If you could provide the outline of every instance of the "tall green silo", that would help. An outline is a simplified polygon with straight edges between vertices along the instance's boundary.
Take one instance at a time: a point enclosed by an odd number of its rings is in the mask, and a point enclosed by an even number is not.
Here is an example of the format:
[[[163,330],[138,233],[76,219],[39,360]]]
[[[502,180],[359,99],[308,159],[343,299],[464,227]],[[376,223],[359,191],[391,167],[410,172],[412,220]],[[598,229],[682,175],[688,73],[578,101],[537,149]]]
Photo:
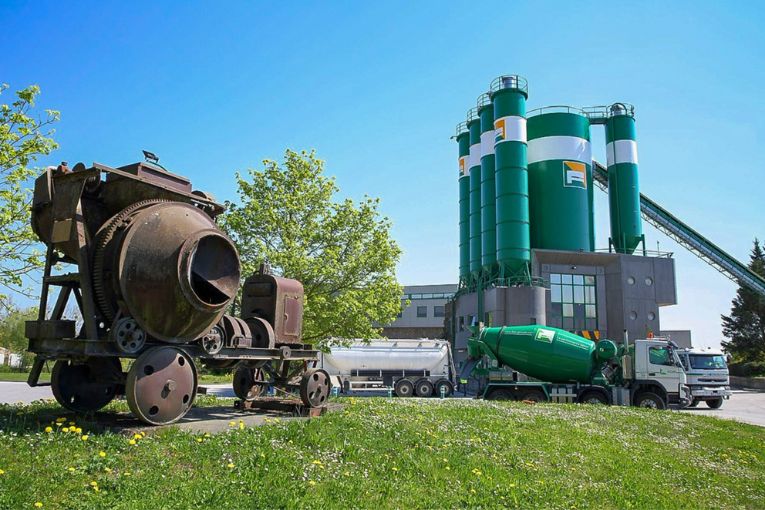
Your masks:
[[[462,122],[457,126],[456,133],[456,139],[458,144],[459,156],[458,162],[459,168],[458,178],[459,190],[459,275],[461,283],[466,284],[470,281],[470,233],[469,226],[470,204],[469,159],[469,134],[466,123]]]
[[[468,111],[467,126],[469,133],[469,179],[470,187],[469,191],[470,201],[469,223],[470,235],[470,251],[469,268],[471,273],[476,277],[481,274],[482,262],[481,217],[481,190],[480,137],[480,120],[477,115],[477,110],[473,108]]]
[[[504,75],[492,81],[490,91],[493,107],[495,134],[494,142],[495,158],[496,234],[497,258],[501,277],[507,277],[528,275],[530,252],[529,199],[527,157],[526,101],[528,96],[527,80],[516,75]]]
[[[537,249],[548,249],[572,251],[594,251],[594,243],[592,160],[591,153],[589,120],[580,109],[568,107],[547,107],[530,112],[528,119],[528,157],[531,235],[531,247]]]
[[[481,169],[481,222],[482,264],[484,272],[488,275],[495,275],[496,261],[496,246],[495,171],[494,140],[494,117],[491,99],[488,93],[484,93],[477,99],[477,112],[480,121]]]
[[[643,239],[640,206],[640,195],[638,179],[638,165],[634,111],[634,107],[624,103],[615,103],[609,107],[605,128],[608,176],[611,237],[611,242],[617,252],[632,254]]]

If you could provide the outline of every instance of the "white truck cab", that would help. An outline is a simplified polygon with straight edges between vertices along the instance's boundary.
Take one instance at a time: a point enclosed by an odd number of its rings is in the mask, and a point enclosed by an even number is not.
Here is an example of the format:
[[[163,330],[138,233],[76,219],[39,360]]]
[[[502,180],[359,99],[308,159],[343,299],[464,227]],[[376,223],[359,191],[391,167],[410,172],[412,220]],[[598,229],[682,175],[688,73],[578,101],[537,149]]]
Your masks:
[[[679,349],[671,342],[662,338],[652,338],[650,339],[639,339],[634,342],[634,351],[632,363],[634,367],[634,384],[647,386],[651,385],[655,388],[654,392],[664,397],[667,404],[678,404],[686,407],[691,401],[690,389],[687,383],[687,378],[679,354]],[[640,402],[636,402],[636,406],[647,407]],[[644,393],[643,389],[640,393]]]
[[[725,400],[729,399],[732,394],[730,388],[729,373],[724,354],[721,350],[709,349],[687,348],[678,352],[687,376],[687,383],[691,390],[692,401],[689,406],[694,407],[703,400],[712,409],[720,408]]]

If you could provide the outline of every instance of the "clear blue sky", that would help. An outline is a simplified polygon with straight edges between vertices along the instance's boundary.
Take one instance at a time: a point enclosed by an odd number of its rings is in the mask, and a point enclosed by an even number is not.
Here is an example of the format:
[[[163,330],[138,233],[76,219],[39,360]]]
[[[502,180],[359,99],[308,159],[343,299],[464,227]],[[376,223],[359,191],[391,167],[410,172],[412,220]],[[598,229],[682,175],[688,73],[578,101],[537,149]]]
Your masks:
[[[642,191],[739,258],[747,259],[753,236],[765,237],[764,171],[765,105],[761,95],[765,78],[765,10],[759,2],[523,2],[158,2],[30,3],[5,0],[0,7],[0,80],[15,89],[37,82],[44,90],[39,106],[62,110],[56,137],[62,147],[45,163],[95,161],[118,166],[138,159],[143,148],[155,151],[170,170],[190,176],[197,188],[209,190],[220,199],[235,199],[234,172],[258,165],[263,158],[279,158],[285,148],[316,149],[345,194],[357,198],[367,194],[382,198],[382,209],[395,221],[394,234],[405,252],[398,272],[403,284],[455,282],[457,275],[457,215],[456,146],[449,136],[494,76],[517,72],[530,80],[529,108],[552,104],[589,105],[626,101],[636,105]],[[663,328],[693,328],[696,343],[714,345],[720,339],[719,314],[727,312],[736,286],[649,227],[649,246],[676,253],[680,305],[662,310]],[[601,192],[597,204],[599,247],[607,247],[607,202]],[[595,156],[604,160],[603,136],[593,136]]]

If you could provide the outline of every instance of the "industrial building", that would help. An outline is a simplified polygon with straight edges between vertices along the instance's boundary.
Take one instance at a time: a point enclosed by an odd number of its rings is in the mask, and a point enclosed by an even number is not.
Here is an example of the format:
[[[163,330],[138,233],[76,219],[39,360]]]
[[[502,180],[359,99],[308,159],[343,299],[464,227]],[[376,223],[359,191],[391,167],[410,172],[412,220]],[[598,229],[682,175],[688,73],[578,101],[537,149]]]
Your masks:
[[[401,311],[394,322],[383,327],[383,335],[390,339],[404,339],[427,338],[435,339],[446,338],[445,322],[447,305],[459,288],[457,284],[441,284],[439,285],[421,285],[405,286],[401,300]]]
[[[642,225],[643,218],[725,275],[765,295],[765,282],[746,267],[640,192],[634,106],[624,103],[592,107],[550,106],[527,111],[528,83],[517,74],[497,77],[457,127],[459,210],[459,285],[453,300],[448,305],[447,335],[454,343],[455,361],[464,361],[470,324],[481,322],[485,325],[549,325],[573,332],[597,342],[601,337],[619,341],[628,338],[643,338],[661,334],[660,308],[677,303],[675,260],[668,254],[647,251]],[[610,238],[596,244],[593,198],[595,185],[609,194]],[[607,160],[605,166],[593,160],[589,132],[602,126],[605,131]],[[675,331],[678,340],[690,344],[690,331]]]

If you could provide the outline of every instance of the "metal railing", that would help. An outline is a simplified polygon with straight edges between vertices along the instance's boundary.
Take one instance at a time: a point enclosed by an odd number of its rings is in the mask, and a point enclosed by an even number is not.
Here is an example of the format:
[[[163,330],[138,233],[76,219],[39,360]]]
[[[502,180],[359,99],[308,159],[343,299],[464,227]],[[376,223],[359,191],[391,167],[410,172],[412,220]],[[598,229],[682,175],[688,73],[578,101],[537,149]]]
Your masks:
[[[491,105],[491,98],[490,94],[487,92],[478,96],[476,104],[476,109],[479,111],[483,108]]]
[[[585,112],[583,109],[576,107],[564,105],[552,105],[534,109],[527,112],[527,118],[543,114],[554,113],[570,113],[579,115],[586,116]]]
[[[469,131],[467,127],[467,122],[463,121],[463,122],[458,123],[456,127],[455,134],[452,138],[456,138],[460,135],[469,133]]]
[[[517,75],[503,75],[496,78],[490,83],[489,94],[493,94],[498,91],[504,89],[513,89],[518,90],[528,96],[528,82],[524,77]]]
[[[650,224],[685,248],[725,276],[734,282],[745,286],[759,295],[761,299],[765,298],[765,280],[757,274],[689,226],[670,213],[665,209],[641,193],[640,198],[641,212],[644,219]],[[604,191],[608,192],[608,170],[601,164],[593,159],[593,178],[596,184]]]

